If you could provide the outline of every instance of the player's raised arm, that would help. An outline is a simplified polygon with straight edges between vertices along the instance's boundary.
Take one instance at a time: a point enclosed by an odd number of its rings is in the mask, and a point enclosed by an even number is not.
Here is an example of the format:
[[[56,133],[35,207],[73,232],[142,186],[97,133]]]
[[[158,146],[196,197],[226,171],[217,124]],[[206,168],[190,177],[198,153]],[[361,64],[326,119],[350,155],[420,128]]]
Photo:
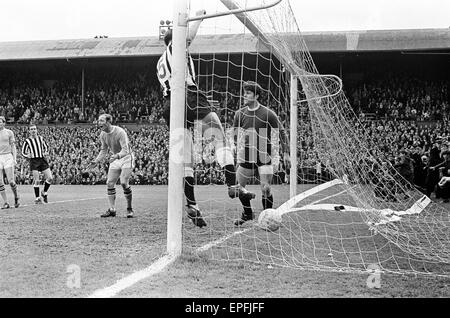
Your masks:
[[[198,20],[189,24],[189,28],[187,38],[187,45],[189,46],[196,36],[199,29],[200,25],[203,20]],[[206,15],[206,11],[203,9],[196,12],[196,16]]]

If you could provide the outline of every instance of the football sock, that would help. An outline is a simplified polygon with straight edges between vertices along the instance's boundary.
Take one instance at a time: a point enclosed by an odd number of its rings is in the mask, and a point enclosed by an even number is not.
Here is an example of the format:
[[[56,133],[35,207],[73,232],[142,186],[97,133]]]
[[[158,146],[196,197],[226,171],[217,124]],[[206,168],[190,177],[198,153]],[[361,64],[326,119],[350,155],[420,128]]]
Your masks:
[[[40,195],[40,188],[38,187],[34,187],[35,198],[36,197],[37,199]]]
[[[262,198],[263,209],[266,210],[264,209],[269,209],[273,207],[273,195],[269,195],[271,196],[265,197]]]
[[[44,189],[43,191],[45,195],[46,195],[51,185],[52,184],[47,181],[45,181],[44,185]]]
[[[5,203],[7,201],[6,190],[5,192],[5,187],[4,185],[0,185],[0,194],[2,197]]]
[[[11,188],[15,198],[17,198],[17,186],[14,182],[14,184],[11,184]]]
[[[129,188],[124,189],[124,193],[127,203],[127,210],[132,209],[132,192],[131,187],[127,187]]]
[[[195,196],[194,191],[194,178],[192,177],[185,177],[184,180],[184,191],[188,205],[192,205],[195,206],[196,204]]]
[[[231,165],[226,165],[224,168],[226,184],[229,186],[237,185],[236,184],[236,179],[235,166],[230,164]]]
[[[107,192],[110,205],[110,208],[113,210],[115,210],[115,206],[116,192],[115,188],[111,188],[113,189],[108,189]]]
[[[239,198],[241,202],[244,209],[244,213],[247,218],[252,218],[252,214],[253,214],[251,206],[251,203],[249,199],[241,197]]]

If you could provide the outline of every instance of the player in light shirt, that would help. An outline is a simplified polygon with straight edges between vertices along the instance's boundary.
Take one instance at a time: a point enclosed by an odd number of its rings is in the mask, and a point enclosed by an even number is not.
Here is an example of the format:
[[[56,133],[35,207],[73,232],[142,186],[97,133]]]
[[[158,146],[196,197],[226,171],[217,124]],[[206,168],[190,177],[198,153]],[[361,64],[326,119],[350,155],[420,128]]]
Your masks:
[[[119,178],[127,203],[127,218],[132,218],[134,214],[132,207],[132,191],[129,182],[134,165],[134,157],[127,134],[123,128],[112,125],[112,116],[108,114],[103,114],[99,116],[98,125],[102,130],[100,135],[101,149],[97,157],[89,164],[88,169],[92,169],[105,159],[108,158],[110,164],[109,166],[107,182],[107,191],[109,202],[109,209],[100,217],[116,217],[116,212],[115,204],[116,198],[116,193],[115,186]]]
[[[0,116],[0,194],[4,202],[2,209],[9,209],[10,207],[9,203],[7,202],[7,198],[3,176],[5,174],[12,190],[14,197],[15,204],[13,205],[17,208],[20,206],[19,199],[17,192],[17,186],[15,182],[15,175],[14,170],[17,163],[17,154],[15,137],[13,131],[5,128],[6,120],[4,116]]]

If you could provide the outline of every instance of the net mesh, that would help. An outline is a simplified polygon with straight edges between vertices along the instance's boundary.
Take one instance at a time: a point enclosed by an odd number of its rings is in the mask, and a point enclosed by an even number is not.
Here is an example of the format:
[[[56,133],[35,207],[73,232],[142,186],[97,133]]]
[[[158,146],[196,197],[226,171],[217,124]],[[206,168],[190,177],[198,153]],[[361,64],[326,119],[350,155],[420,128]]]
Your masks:
[[[187,218],[184,228],[184,246],[218,260],[242,260],[275,265],[317,270],[356,272],[364,272],[375,266],[384,272],[449,276],[449,211],[432,201],[412,185],[411,181],[397,171],[355,114],[342,90],[342,81],[335,76],[319,74],[300,31],[288,1],[283,1],[272,8],[207,20],[202,23],[199,33],[189,50],[194,60],[199,87],[206,95],[224,125],[229,144],[234,146],[232,121],[237,110],[244,107],[242,97],[242,82],[251,80],[259,83],[263,89],[259,102],[273,110],[290,136],[297,136],[297,169],[297,196],[289,198],[289,170],[282,164],[273,179],[272,191],[276,210],[282,217],[280,228],[274,232],[262,230],[258,225],[257,216],[262,211],[260,183],[260,176],[256,173],[247,188],[258,194],[251,204],[257,218],[238,227],[232,222],[241,216],[242,206],[239,201],[228,198],[222,169],[211,158],[215,155],[211,140],[207,140],[194,128],[194,152],[197,201],[208,225],[205,229],[197,229]],[[208,7],[208,13],[220,12],[227,9],[248,8],[271,2],[258,0],[224,0],[212,9],[210,1],[191,3],[191,13],[195,7]],[[289,128],[291,74],[298,82],[298,127],[295,135]],[[274,142],[273,152],[281,157],[278,142]],[[222,53],[210,53],[213,48]]]

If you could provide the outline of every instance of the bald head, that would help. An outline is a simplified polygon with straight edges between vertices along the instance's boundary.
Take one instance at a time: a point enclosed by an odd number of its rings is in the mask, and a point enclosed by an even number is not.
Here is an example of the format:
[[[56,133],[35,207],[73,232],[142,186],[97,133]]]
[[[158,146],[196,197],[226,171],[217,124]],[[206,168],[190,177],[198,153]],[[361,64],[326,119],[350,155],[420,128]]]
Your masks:
[[[112,123],[112,116],[109,114],[103,114],[99,116],[99,122],[102,121],[109,122],[107,123]]]
[[[104,131],[109,133],[111,129],[112,123],[112,116],[109,114],[103,114],[99,116],[98,123],[98,127],[99,125],[102,129]]]

